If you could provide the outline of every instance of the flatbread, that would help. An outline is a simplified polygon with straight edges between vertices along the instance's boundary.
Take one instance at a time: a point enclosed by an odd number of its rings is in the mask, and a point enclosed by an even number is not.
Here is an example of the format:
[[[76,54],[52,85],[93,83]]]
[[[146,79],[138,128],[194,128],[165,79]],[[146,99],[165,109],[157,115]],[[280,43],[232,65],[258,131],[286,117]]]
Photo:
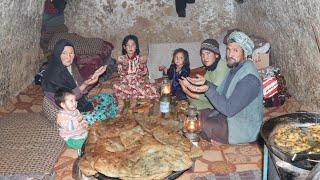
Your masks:
[[[121,132],[120,135],[120,139],[122,143],[126,149],[131,149],[131,148],[139,145],[140,143],[141,145],[141,140],[144,134],[144,132],[140,126],[137,126],[129,130]]]
[[[156,137],[154,138],[163,144],[166,145],[170,145],[180,149],[186,152],[190,151],[192,145],[190,141],[186,138],[169,128],[166,128],[162,126],[158,126],[153,132],[153,136]]]
[[[113,177],[123,179],[141,180],[152,179],[163,179],[169,175],[174,171],[182,171],[191,167],[192,163],[191,158],[200,154],[199,149],[193,148],[189,140],[178,133],[174,123],[162,119],[156,116],[147,117],[139,116],[134,116],[127,118],[118,118],[112,121],[96,123],[89,128],[89,138],[85,147],[85,154],[81,159],[79,165],[81,169],[86,176],[91,176],[98,172],[103,174],[108,177]]]
[[[120,138],[118,137],[114,137],[116,138],[106,138],[100,139],[102,140],[98,142],[95,148],[95,151],[99,153],[104,153],[104,151],[115,152],[124,151],[125,149],[121,142]]]
[[[183,123],[179,121],[173,120],[163,120],[162,122],[161,120],[161,125],[167,128],[171,128],[172,130],[177,131],[181,130],[183,127]]]
[[[192,145],[191,149],[188,153],[187,151],[188,156],[192,159],[201,157],[203,155],[203,151],[200,147],[193,145]]]
[[[136,120],[143,129],[147,132],[151,133],[156,127],[160,125],[161,121],[160,123],[161,120],[159,116],[145,116],[141,115],[137,114],[139,115],[135,115]]]
[[[115,152],[124,151],[125,149],[121,142],[120,138],[110,138],[106,140],[106,150],[110,152]]]
[[[102,122],[100,127],[98,128],[97,129],[97,134],[99,137],[106,138],[110,138],[117,137],[119,136],[121,132],[131,129],[137,125],[137,122],[132,118],[134,117],[127,117],[125,118],[117,118],[108,122]]]
[[[93,128],[89,130],[87,141],[87,144],[93,144],[97,142],[99,138],[97,134],[95,128],[94,130]]]
[[[79,162],[79,166],[82,173],[86,176],[91,176],[96,174],[97,172],[90,164],[90,162],[84,158],[81,158]]]
[[[158,174],[150,175],[151,176],[135,177],[121,177],[121,179],[128,180],[159,180],[164,179],[172,173],[171,170],[170,172],[166,172]]]
[[[120,177],[120,172],[122,171],[126,171],[126,165],[127,165],[125,157],[125,153],[121,153],[117,152],[118,153],[111,153],[107,156],[100,157],[100,158],[95,162],[94,167],[97,171],[105,175],[105,176],[114,177]]]
[[[139,101],[138,103],[137,101],[137,106],[133,108],[133,112],[136,113],[144,114],[145,113],[149,111],[149,109],[154,105],[149,101]]]
[[[134,152],[138,150],[134,148],[127,151],[119,152],[104,154],[104,155],[99,157],[99,158],[94,164],[94,169],[103,174],[106,176],[113,177],[117,177],[126,176],[130,175],[131,171],[130,168],[133,166],[130,160],[129,161],[130,157],[134,154]]]
[[[145,134],[142,139],[142,141],[141,139],[142,145],[160,145],[161,143],[154,138],[151,134]]]
[[[144,177],[149,176],[155,174],[163,173],[173,171],[180,171],[188,169],[192,166],[192,162],[188,155],[182,151],[172,146],[158,145],[148,145],[143,147],[133,156],[138,157],[131,169],[131,174],[127,177]]]

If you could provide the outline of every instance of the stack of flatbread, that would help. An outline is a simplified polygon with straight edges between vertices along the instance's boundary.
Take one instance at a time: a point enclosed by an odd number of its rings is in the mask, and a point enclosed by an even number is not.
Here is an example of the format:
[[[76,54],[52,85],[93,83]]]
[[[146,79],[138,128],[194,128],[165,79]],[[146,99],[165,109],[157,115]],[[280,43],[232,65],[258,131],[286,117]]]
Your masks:
[[[145,116],[138,115],[125,118],[120,118],[107,122],[102,122],[96,123],[89,128],[89,136],[85,148],[85,154],[80,160],[80,169],[85,176],[90,176],[94,175],[98,172],[106,176],[123,179],[163,179],[169,175],[174,171],[181,171],[191,168],[193,161],[190,159],[202,156],[202,152],[200,148],[192,145],[189,140],[179,133],[179,126],[171,125],[177,123],[172,123],[164,122],[160,117],[152,116]]]

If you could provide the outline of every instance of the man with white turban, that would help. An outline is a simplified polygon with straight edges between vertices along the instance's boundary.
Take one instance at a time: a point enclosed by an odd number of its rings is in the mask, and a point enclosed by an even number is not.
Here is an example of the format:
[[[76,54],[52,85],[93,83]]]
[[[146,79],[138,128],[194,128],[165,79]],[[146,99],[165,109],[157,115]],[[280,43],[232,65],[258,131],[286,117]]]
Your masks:
[[[227,43],[227,65],[231,69],[219,87],[212,83],[207,81],[203,78],[185,78],[179,82],[191,91],[198,93],[204,93],[215,108],[217,110],[207,110],[201,111],[202,129],[202,135],[209,140],[213,140],[225,143],[235,144],[242,143],[252,142],[256,140],[258,135],[261,123],[263,119],[263,98],[262,83],[260,77],[254,64],[251,60],[248,60],[248,56],[251,55],[254,45],[253,41],[244,33],[239,31],[235,31],[228,36]]]

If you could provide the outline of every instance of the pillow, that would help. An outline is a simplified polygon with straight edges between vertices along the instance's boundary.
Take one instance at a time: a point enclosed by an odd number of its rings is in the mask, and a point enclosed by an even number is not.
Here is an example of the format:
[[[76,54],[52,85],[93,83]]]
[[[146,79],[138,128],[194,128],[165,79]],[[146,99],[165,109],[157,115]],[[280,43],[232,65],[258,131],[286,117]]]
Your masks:
[[[93,74],[103,63],[103,55],[78,55],[80,56],[76,56],[75,60],[75,64],[76,64],[79,70],[81,77],[86,80],[87,78],[88,80],[89,76]]]
[[[149,58],[147,64],[148,69],[149,73],[149,77],[151,82],[154,82],[154,80],[162,77],[162,72],[158,70],[160,69],[158,67],[163,65],[167,67],[169,67],[171,63],[174,50],[178,48],[182,48],[188,51],[189,55],[190,67],[191,69],[203,66],[201,61],[200,58],[199,52],[201,43],[199,42],[188,42],[186,43],[165,43],[153,44],[149,44]]]
[[[48,49],[49,51],[53,51],[54,46],[59,40],[64,39],[70,40],[74,45],[76,55],[92,55],[103,54],[107,57],[110,57],[113,49],[114,48],[112,44],[100,38],[86,38],[79,35],[75,33],[56,33],[58,34],[54,34],[54,35],[51,40],[50,40]]]

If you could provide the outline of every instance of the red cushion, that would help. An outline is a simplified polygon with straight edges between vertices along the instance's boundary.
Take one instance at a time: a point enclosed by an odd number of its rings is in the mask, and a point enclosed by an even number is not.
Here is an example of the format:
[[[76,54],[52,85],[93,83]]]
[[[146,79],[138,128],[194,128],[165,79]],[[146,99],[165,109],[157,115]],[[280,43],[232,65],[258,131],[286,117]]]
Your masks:
[[[104,56],[102,55],[79,55],[81,56],[76,56],[75,61],[75,62],[78,67],[80,73],[83,79],[88,79],[90,75],[92,75],[95,71],[96,70],[102,65]]]

